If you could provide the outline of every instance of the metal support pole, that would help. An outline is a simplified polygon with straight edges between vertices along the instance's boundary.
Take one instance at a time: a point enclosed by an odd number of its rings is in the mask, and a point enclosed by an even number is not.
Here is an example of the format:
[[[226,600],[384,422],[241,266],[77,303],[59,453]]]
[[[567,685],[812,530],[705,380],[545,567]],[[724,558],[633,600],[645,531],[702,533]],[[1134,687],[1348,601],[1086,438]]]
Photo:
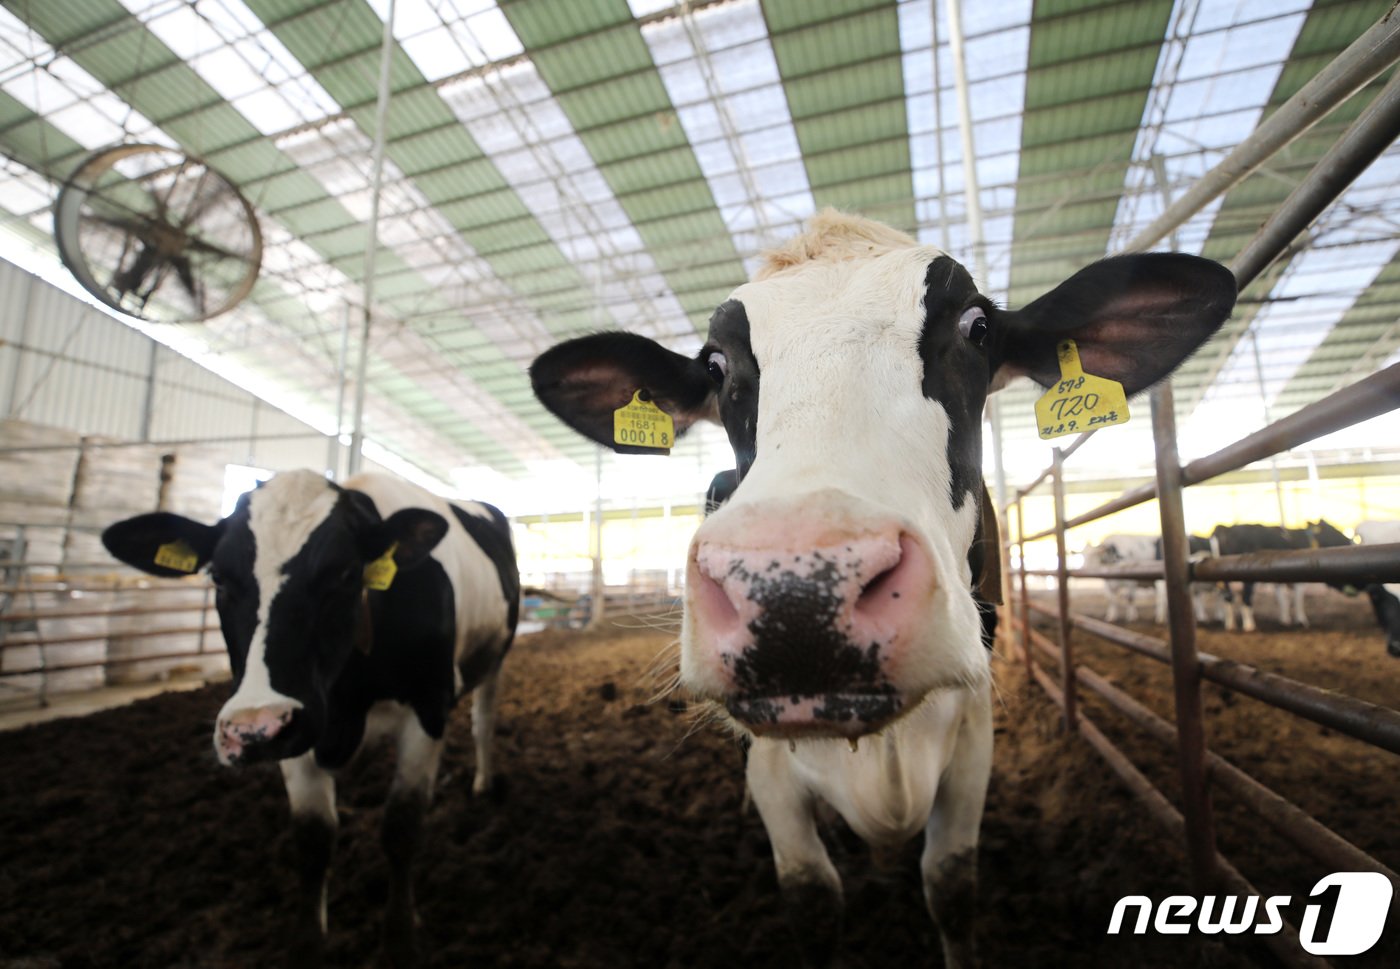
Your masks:
[[[976,156],[966,70],[960,9],[960,0],[947,0],[950,51],[953,61],[959,120],[964,178],[964,200],[968,234],[968,242],[971,247],[979,284],[987,285],[980,193],[976,169]]]
[[[344,407],[346,387],[346,366],[352,313],[350,303],[344,304],[338,360],[338,379],[335,430],[328,444],[326,471],[329,477],[335,480],[341,477],[343,449],[340,439],[344,423]]]
[[[6,418],[14,419],[18,416],[16,411],[19,401],[19,391],[20,379],[23,373],[23,364],[25,356],[29,353],[28,344],[31,325],[31,312],[34,287],[37,281],[35,277],[26,275],[26,284],[20,322],[20,332],[18,342],[12,345],[13,359],[10,376],[5,412]]]
[[[1017,515],[1017,543],[1020,579],[1020,621],[1021,643],[1028,674],[1032,673],[1032,659],[1029,642],[1030,612],[1027,579],[1026,552],[1024,540],[1025,533],[1023,496],[1018,495],[1016,503]]]
[[[944,169],[944,160],[942,128],[943,124],[941,98],[942,94],[939,49],[938,0],[933,0],[931,7],[932,40],[931,49],[933,73],[933,103],[935,127],[935,148],[936,190],[939,201],[939,236],[941,249],[946,253],[950,247],[949,219],[947,214]]]
[[[592,609],[587,628],[593,630],[600,628],[605,617],[605,597],[606,589],[603,572],[603,506],[602,467],[603,451],[600,446],[595,453],[595,477],[596,481],[592,567]]]
[[[382,36],[375,135],[372,152],[371,208],[367,234],[363,291],[363,321],[356,374],[356,388],[351,445],[347,473],[352,475],[358,472],[362,464],[363,422],[370,333],[372,322],[375,270],[378,247],[378,225],[388,110],[390,98],[390,72],[394,42],[393,29],[396,0],[389,0]]]
[[[1218,869],[1210,798],[1205,765],[1206,756],[1194,614],[1190,595],[1188,554],[1172,390],[1170,381],[1164,381],[1151,391],[1151,408],[1156,460],[1164,576],[1170,634],[1183,809],[1186,825],[1187,850],[1195,890],[1201,893],[1214,886]]]
[[[1250,336],[1257,384],[1263,410],[1264,426],[1270,426],[1273,422],[1264,379],[1257,332],[1251,329]],[[1271,455],[1269,459],[1277,506],[1279,527],[1287,527],[1285,508],[1281,478],[1276,455]]]
[[[1077,711],[1072,649],[1066,542],[1065,538],[1064,465],[1063,451],[1056,446],[1053,450],[1053,461],[1051,478],[1054,502],[1055,534],[1058,559],[1057,582],[1058,612],[1058,641],[1061,663],[1061,687],[1063,694],[1063,710],[1066,729],[1072,732],[1076,729]]]
[[[154,404],[158,355],[160,344],[151,338],[149,352],[148,367],[142,405],[140,436],[140,442],[150,442],[154,413]]]

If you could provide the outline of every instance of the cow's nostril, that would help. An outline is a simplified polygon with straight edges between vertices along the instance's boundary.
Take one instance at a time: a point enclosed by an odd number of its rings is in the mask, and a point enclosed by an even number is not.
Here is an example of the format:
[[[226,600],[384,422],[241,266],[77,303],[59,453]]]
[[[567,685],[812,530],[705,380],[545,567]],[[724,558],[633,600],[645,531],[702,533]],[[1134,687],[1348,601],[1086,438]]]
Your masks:
[[[899,600],[916,592],[921,554],[909,535],[900,535],[896,560],[872,578],[861,590],[854,605],[856,611],[860,613],[883,612],[896,605]]]
[[[726,627],[738,622],[738,611],[722,583],[708,573],[702,564],[696,571],[696,582],[699,599],[698,606],[705,611],[710,621]]]

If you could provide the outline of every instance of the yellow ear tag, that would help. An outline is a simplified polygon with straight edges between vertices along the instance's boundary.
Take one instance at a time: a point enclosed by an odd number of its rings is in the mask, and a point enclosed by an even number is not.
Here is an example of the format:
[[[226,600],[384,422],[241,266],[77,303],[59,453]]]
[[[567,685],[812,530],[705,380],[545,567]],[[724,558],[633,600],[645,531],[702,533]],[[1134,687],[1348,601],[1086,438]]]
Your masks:
[[[614,440],[616,444],[668,454],[675,441],[674,423],[672,417],[650,400],[642,401],[639,389],[628,404],[614,411]]]
[[[198,567],[198,554],[181,538],[173,542],[164,544],[158,547],[153,560],[156,565],[186,573],[194,573]]]
[[[397,566],[393,556],[397,548],[397,542],[394,542],[382,556],[366,565],[363,573],[365,588],[377,591],[384,591],[389,589],[397,572]]]
[[[1061,379],[1034,404],[1040,438],[1045,439],[1126,423],[1130,418],[1125,392],[1120,382],[1084,373],[1075,341],[1065,339],[1057,347]]]

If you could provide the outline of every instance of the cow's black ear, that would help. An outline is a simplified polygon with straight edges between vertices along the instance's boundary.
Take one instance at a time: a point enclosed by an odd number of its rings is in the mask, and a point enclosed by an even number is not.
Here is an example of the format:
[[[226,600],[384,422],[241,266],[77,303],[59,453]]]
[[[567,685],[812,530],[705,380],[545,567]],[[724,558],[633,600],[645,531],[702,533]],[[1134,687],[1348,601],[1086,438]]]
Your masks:
[[[207,565],[222,534],[223,522],[211,526],[168,512],[155,512],[141,515],[115,523],[103,531],[101,539],[107,550],[117,559],[140,570],[162,577],[178,577],[196,572]]]
[[[650,453],[648,449],[614,443],[614,412],[629,403],[637,390],[672,417],[677,437],[698,420],[718,421],[714,387],[701,361],[678,354],[647,338],[625,332],[606,332],[570,340],[552,347],[536,359],[529,369],[534,392],[544,406],[577,432],[620,453]]]
[[[1131,396],[1165,377],[1212,335],[1229,316],[1237,294],[1234,275],[1218,262],[1173,252],[1116,256],[1094,263],[1019,311],[994,311],[996,387],[1015,376],[1026,375],[1046,387],[1060,379],[1056,347],[1061,340],[1075,339],[1084,372],[1120,382]]]
[[[431,510],[413,507],[399,510],[374,527],[369,549],[366,553],[367,559],[377,558],[392,547],[394,563],[399,570],[411,569],[423,561],[445,536],[448,530],[448,523],[443,516]]]

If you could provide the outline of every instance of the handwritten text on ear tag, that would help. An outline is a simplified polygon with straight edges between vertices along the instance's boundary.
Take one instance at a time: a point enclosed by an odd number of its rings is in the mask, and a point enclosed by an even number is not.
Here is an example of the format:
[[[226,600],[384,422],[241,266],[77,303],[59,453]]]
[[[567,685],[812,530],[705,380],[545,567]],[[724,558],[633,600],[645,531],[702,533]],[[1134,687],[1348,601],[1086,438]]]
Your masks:
[[[629,403],[614,411],[614,443],[630,447],[668,453],[675,440],[674,422],[671,416],[659,408],[652,400],[641,400],[641,390],[637,390]]]
[[[377,591],[384,591],[390,588],[397,571],[397,566],[393,556],[398,547],[395,541],[381,557],[367,564],[364,568],[364,583],[366,588]]]
[[[1039,437],[1046,439],[1126,423],[1130,417],[1124,390],[1119,381],[1084,373],[1075,341],[1063,340],[1057,346],[1061,379],[1036,402],[1035,409]]]
[[[177,571],[188,573],[194,573],[198,567],[198,554],[182,539],[159,546],[153,560],[156,565]]]

